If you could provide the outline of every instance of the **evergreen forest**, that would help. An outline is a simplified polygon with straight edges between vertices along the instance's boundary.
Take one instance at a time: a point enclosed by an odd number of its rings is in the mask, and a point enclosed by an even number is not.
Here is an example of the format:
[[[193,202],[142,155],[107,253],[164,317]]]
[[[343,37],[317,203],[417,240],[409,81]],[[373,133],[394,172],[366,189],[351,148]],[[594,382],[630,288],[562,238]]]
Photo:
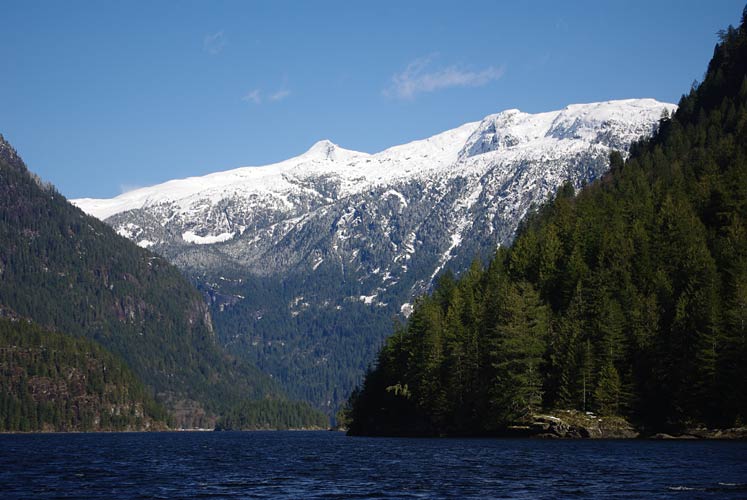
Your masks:
[[[669,431],[697,426],[728,427],[747,423],[747,241],[747,8],[739,27],[723,30],[703,80],[684,95],[674,116],[662,116],[657,134],[634,144],[627,159],[613,152],[610,173],[576,193],[569,184],[526,217],[511,247],[499,249],[487,266],[477,262],[460,277],[443,274],[431,295],[420,299],[406,324],[395,329],[361,387],[352,395],[346,412],[350,433],[373,435],[483,435],[497,433],[540,412],[569,409],[627,418],[643,431]]]
[[[180,272],[161,257],[137,246],[113,231],[110,227],[73,206],[51,186],[43,183],[29,171],[14,149],[0,135],[0,307],[47,330],[91,340],[123,360],[147,389],[147,395],[169,410],[176,427],[212,427],[217,417],[225,412],[235,414],[250,400],[262,400],[264,405],[278,404],[287,412],[287,398],[272,379],[248,363],[239,361],[225,353],[217,342],[208,308],[203,297]],[[69,430],[90,429],[90,419],[67,420],[65,415],[48,419],[46,409],[43,420],[31,425],[31,429],[63,426]],[[28,401],[23,390],[16,387],[4,396],[4,402]],[[303,415],[313,415],[308,425],[317,425],[319,415],[301,404],[293,406]],[[7,429],[27,429],[14,418],[6,421]],[[71,351],[90,344],[70,343],[65,349]],[[268,425],[265,417],[257,426]]]
[[[54,431],[58,432],[75,430],[96,431],[165,429],[169,418],[165,409],[156,403],[141,383],[124,363],[92,341],[46,330],[26,320],[2,318],[0,322],[0,431]]]

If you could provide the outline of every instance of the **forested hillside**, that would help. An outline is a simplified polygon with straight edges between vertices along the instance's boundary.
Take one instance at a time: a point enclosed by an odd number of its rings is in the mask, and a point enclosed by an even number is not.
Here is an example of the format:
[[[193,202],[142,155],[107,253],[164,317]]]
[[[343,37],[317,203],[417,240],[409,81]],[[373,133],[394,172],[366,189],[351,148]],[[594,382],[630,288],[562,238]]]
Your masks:
[[[173,413],[177,426],[212,426],[217,415],[248,399],[283,400],[282,394],[271,379],[246,363],[241,363],[227,356],[217,344],[207,306],[199,293],[177,270],[162,258],[136,246],[96,219],[88,216],[71,204],[51,186],[44,185],[30,173],[12,147],[0,137],[0,305],[53,330],[94,340],[121,358],[150,389],[153,396]]]
[[[216,424],[216,430],[222,431],[233,430],[292,430],[307,429],[324,430],[329,428],[329,417],[303,402],[293,401],[250,400],[235,406],[229,411],[222,415]]]
[[[421,298],[408,322],[389,339],[360,390],[352,396],[348,416],[353,434],[481,434],[497,432],[541,410],[572,409],[624,416],[646,430],[666,430],[701,425],[725,427],[743,424],[747,418],[747,126],[747,9],[739,27],[723,30],[703,82],[684,95],[674,116],[663,116],[657,135],[634,145],[627,161],[613,152],[610,173],[576,194],[571,186],[561,188],[554,199],[526,218],[512,247],[500,249],[485,269],[478,262],[458,280],[443,275],[433,295]]]
[[[168,422],[168,415],[165,409],[154,402],[148,392],[124,363],[92,341],[45,330],[25,320],[0,318],[0,431],[57,431],[88,430],[93,431],[165,429]]]

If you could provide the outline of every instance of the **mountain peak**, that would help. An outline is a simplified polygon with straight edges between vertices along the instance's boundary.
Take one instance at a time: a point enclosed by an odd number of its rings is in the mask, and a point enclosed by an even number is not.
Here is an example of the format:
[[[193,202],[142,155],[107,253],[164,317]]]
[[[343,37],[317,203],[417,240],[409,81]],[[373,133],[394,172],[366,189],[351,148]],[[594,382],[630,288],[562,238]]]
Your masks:
[[[526,147],[532,143],[539,147],[539,142],[549,137],[559,140],[583,140],[590,144],[604,144],[615,149],[626,150],[629,143],[642,135],[648,135],[653,131],[664,109],[672,113],[676,106],[651,99],[627,99],[583,104],[571,104],[560,110],[531,114],[513,108],[485,117],[462,149],[461,157],[472,156],[499,150],[505,151],[517,147]]]
[[[335,159],[336,153],[339,147],[328,139],[323,139],[313,144],[303,155],[305,157],[309,157],[313,159]]]
[[[317,161],[330,161],[345,162],[363,156],[371,156],[366,153],[345,149],[327,139],[323,139],[315,143],[304,153],[297,158],[304,160]]]
[[[289,213],[330,200],[347,197],[385,184],[391,185],[465,173],[464,168],[483,170],[494,164],[521,164],[520,159],[558,157],[567,153],[569,158],[574,158],[573,151],[588,150],[593,144],[625,151],[632,140],[651,133],[665,108],[671,110],[675,106],[651,100],[629,100],[575,105],[559,110],[533,114],[511,109],[487,116],[480,122],[472,122],[427,138],[392,147],[373,154],[346,149],[327,139],[316,142],[304,153],[275,164],[239,168],[198,177],[176,180],[126,193],[111,199],[81,199],[72,201],[86,212],[102,219],[134,209],[170,206],[189,221],[207,207],[216,207],[225,200],[233,200],[243,206],[273,207],[275,215]],[[245,221],[214,228],[201,234],[237,234],[234,226],[249,227]],[[184,226],[182,233],[192,230],[192,226]],[[488,157],[477,159],[483,153],[493,153]],[[452,168],[460,161],[464,163],[457,169]],[[247,220],[255,216],[247,210]],[[149,241],[159,239],[152,235]]]

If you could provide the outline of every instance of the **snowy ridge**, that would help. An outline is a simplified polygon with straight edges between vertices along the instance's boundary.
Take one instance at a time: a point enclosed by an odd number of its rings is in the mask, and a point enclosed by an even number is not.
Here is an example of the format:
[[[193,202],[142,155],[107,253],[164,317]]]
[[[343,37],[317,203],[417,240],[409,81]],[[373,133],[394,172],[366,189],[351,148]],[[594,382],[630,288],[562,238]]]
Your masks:
[[[604,139],[604,133],[617,130],[616,142],[621,146],[651,132],[651,125],[659,119],[663,109],[673,110],[675,106],[663,104],[651,99],[627,100],[569,106],[559,111],[535,114],[524,113],[514,109],[488,116],[480,122],[469,123],[429,138],[390,148],[374,155],[344,149],[327,140],[319,141],[303,154],[276,164],[258,167],[244,167],[203,176],[169,181],[158,185],[134,190],[110,199],[81,198],[72,201],[89,214],[103,220],[125,211],[150,207],[165,203],[174,204],[183,212],[198,210],[200,204],[209,203],[214,204],[225,198],[270,198],[292,207],[286,195],[302,193],[322,197],[320,192],[303,188],[304,182],[317,177],[334,177],[341,184],[336,198],[344,197],[377,185],[408,177],[421,176],[453,166],[456,162],[469,163],[469,158],[488,152],[501,151],[505,161],[514,159],[523,151],[543,152],[558,147],[571,148],[575,146],[563,142],[582,142],[581,147]]]
[[[570,105],[561,110],[532,114],[510,109],[422,140],[396,146],[374,154],[347,150],[325,139],[316,143],[303,154],[275,164],[241,168],[173,181],[131,191],[110,199],[80,199],[72,201],[88,213],[112,224],[121,234],[144,246],[159,251],[186,269],[217,272],[226,262],[251,274],[270,275],[295,269],[313,273],[334,265],[346,278],[352,272],[362,284],[361,296],[372,297],[407,283],[409,295],[423,290],[467,243],[466,251],[483,253],[499,244],[510,243],[516,226],[533,203],[544,201],[565,180],[579,186],[605,172],[610,150],[626,151],[631,142],[654,131],[663,111],[672,112],[676,107],[649,98]],[[415,275],[407,272],[414,267],[421,270]]]
[[[472,123],[427,139],[391,148],[374,155],[344,149],[327,140],[318,141],[307,151],[301,155],[279,163],[258,167],[244,167],[203,176],[169,181],[164,183],[127,192],[110,199],[79,198],[71,201],[91,215],[104,220],[117,213],[154,206],[164,203],[174,203],[184,212],[197,208],[200,203],[216,203],[227,197],[239,197],[250,198],[254,195],[268,195],[287,202],[286,195],[303,193],[322,196],[317,192],[303,188],[304,182],[317,177],[334,176],[339,180],[341,189],[337,197],[347,196],[365,189],[372,184],[383,184],[395,179],[433,169],[443,168],[456,160],[461,144],[478,124]]]

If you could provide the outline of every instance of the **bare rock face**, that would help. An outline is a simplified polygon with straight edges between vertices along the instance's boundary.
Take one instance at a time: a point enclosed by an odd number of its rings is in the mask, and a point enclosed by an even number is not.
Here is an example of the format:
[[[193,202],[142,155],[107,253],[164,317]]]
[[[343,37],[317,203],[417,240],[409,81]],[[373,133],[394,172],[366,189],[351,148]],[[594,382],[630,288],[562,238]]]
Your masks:
[[[592,439],[622,439],[637,438],[639,434],[630,423],[621,417],[613,416],[598,416],[590,412],[581,412],[573,410],[563,410],[550,415],[534,415],[529,426],[531,436],[539,438]]]

